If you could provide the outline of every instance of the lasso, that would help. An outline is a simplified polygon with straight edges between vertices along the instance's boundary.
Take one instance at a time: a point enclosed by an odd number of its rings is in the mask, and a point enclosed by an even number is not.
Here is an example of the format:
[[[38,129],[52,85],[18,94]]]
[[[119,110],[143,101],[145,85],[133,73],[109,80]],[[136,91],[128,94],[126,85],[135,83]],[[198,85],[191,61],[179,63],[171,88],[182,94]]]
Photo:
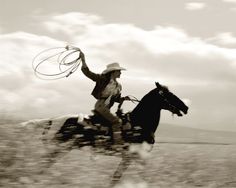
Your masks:
[[[41,52],[35,56],[32,62],[32,65],[35,75],[41,79],[48,80],[54,80],[63,78],[68,77],[77,70],[81,62],[80,54],[81,50],[79,48],[72,46],[67,46],[65,47],[58,47],[47,49]]]

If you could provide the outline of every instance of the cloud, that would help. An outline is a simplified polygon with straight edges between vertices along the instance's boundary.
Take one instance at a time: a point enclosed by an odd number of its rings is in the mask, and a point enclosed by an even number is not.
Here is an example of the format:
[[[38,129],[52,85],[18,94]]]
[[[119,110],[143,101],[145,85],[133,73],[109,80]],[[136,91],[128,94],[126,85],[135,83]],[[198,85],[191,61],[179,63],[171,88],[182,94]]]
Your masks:
[[[128,46],[134,46],[134,48],[140,48],[136,50],[144,49],[156,55],[161,54],[167,54],[179,52],[187,52],[199,55],[200,56],[207,56],[212,53],[216,52],[234,59],[236,56],[233,52],[227,49],[223,49],[218,47],[219,46],[212,45],[199,38],[189,36],[185,31],[179,28],[169,27],[156,26],[153,30],[144,30],[133,25],[129,24],[109,24],[103,23],[101,18],[97,17],[93,18],[91,15],[92,22],[85,19],[90,19],[90,16],[84,15],[80,13],[68,13],[63,16],[53,16],[51,20],[45,22],[43,23],[50,23],[58,26],[53,28],[54,33],[60,32],[62,29],[67,36],[73,36],[74,44],[77,45],[83,49],[87,49],[92,50],[94,54],[99,51],[99,47],[104,47],[109,52],[106,54],[112,53],[110,49],[120,48]],[[80,27],[87,28],[82,31],[80,29]],[[75,19],[68,19],[72,17]],[[73,34],[81,32],[80,34]],[[84,26],[83,23],[87,23]],[[76,22],[72,20],[77,20]],[[81,22],[78,20],[82,20]],[[113,56],[113,54],[109,56]]]
[[[43,117],[59,114],[77,113],[84,112],[89,113],[95,101],[90,94],[95,83],[84,77],[79,70],[68,78],[54,81],[42,81],[34,76],[31,64],[33,57],[42,50],[53,47],[60,46],[65,46],[67,43],[60,38],[61,33],[66,37],[85,52],[87,62],[93,72],[100,72],[105,68],[106,64],[117,60],[123,66],[128,70],[124,71],[120,80],[122,82],[124,95],[132,94],[140,98],[154,87],[154,82],[159,81],[163,84],[168,85],[173,92],[182,97],[191,105],[191,110],[196,113],[191,114],[191,120],[187,119],[183,123],[187,124],[191,121],[201,123],[201,115],[210,112],[208,107],[214,111],[211,106],[203,107],[206,111],[202,109],[200,105],[203,100],[207,106],[207,101],[212,94],[210,92],[219,98],[212,98],[212,104],[218,104],[219,107],[227,108],[228,103],[221,102],[225,95],[225,92],[235,91],[232,85],[236,80],[235,75],[236,49],[232,49],[214,44],[200,38],[190,36],[181,28],[157,26],[151,30],[145,30],[131,24],[111,23],[105,23],[103,19],[97,16],[73,12],[61,15],[54,15],[41,22],[42,28],[49,33],[47,37],[23,32],[19,32],[0,35],[0,48],[2,53],[0,59],[1,90],[2,98],[1,104],[3,103],[1,110],[7,109],[16,114],[34,116],[39,114]],[[204,121],[210,122],[212,119],[204,117]],[[204,91],[210,88],[207,97]]]
[[[54,33],[61,32],[61,28],[64,28],[64,35],[73,36],[74,44],[78,46],[85,51],[86,57],[91,68],[100,72],[104,69],[105,65],[109,62],[116,61],[120,62],[130,70],[128,74],[135,76],[135,74],[139,73],[143,74],[143,77],[147,76],[147,72],[164,69],[165,66],[176,65],[173,63],[155,62],[161,58],[172,54],[172,58],[176,54],[180,59],[183,53],[191,57],[198,58],[200,62],[202,59],[215,61],[214,57],[225,59],[227,59],[226,63],[229,67],[236,58],[235,49],[222,48],[216,45],[211,44],[199,38],[189,36],[180,28],[156,26],[153,30],[144,30],[129,24],[104,24],[101,19],[97,17],[95,20],[92,16],[92,21],[85,21],[85,19],[90,19],[90,17],[85,17],[80,13],[69,13],[64,16],[55,16],[47,22],[55,22],[57,26],[58,30],[54,28]],[[87,24],[83,27],[87,29],[82,32],[80,29],[82,23],[86,23]],[[190,63],[182,62],[183,66],[191,68]],[[151,65],[148,68],[143,62],[147,62]],[[81,32],[79,35],[74,35],[77,31]],[[73,17],[76,22],[69,18]],[[153,75],[149,76],[150,80],[153,76]],[[73,32],[70,28],[74,28]],[[199,67],[197,63],[195,67]],[[80,24],[79,20],[82,20]],[[127,48],[129,51],[127,54]]]
[[[33,57],[41,50],[47,48],[54,46],[58,46],[61,42],[45,36],[39,36],[28,33],[22,32],[17,32],[13,33],[5,34],[0,35],[0,47],[1,51],[0,64],[0,78],[1,90],[2,96],[0,101],[1,103],[1,111],[9,111],[16,114],[17,113],[23,115],[32,115],[34,110],[37,111],[37,104],[43,101],[39,93],[45,92],[46,93],[50,93],[50,91],[42,90],[44,89],[36,86],[40,83],[35,77],[31,65]],[[48,101],[52,100],[52,98],[47,98],[45,94],[45,99]],[[55,99],[55,93],[54,96]]]
[[[232,3],[236,3],[236,0],[223,0],[223,2]]]
[[[200,10],[205,8],[206,6],[206,4],[201,2],[190,2],[185,4],[185,9],[190,10]]]
[[[234,33],[228,32],[223,32],[225,33],[220,33],[218,34],[214,37],[207,39],[207,41],[213,43],[217,44],[231,47],[232,45],[232,47],[236,46],[236,37],[232,34]]]
[[[221,0],[224,2],[232,5],[235,4],[236,4],[236,0]],[[232,11],[236,11],[236,7],[235,6],[231,6],[233,7],[230,7],[231,12]]]
[[[43,27],[46,27],[50,32],[55,33],[60,33],[61,35],[66,34],[70,39],[72,35],[73,40],[74,38],[74,36],[84,34],[90,30],[95,26],[99,24],[102,24],[102,19],[99,17],[94,15],[83,13],[76,12],[72,12],[70,13],[69,13],[61,15],[53,15],[52,14],[51,19],[47,20],[42,23]]]

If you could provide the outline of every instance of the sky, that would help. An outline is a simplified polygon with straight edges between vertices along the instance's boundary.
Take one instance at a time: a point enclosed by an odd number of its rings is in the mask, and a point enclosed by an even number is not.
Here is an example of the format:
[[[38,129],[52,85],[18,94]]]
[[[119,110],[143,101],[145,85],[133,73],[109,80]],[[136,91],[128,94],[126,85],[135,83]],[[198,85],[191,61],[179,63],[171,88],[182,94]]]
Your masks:
[[[64,47],[69,44],[79,47],[84,53],[87,63],[91,70],[97,73],[101,73],[109,63],[118,62],[128,70],[123,71],[119,81],[123,86],[122,95],[132,95],[140,99],[148,92],[155,88],[155,80],[166,86],[189,106],[189,112],[186,116],[180,117],[173,116],[170,112],[162,111],[161,123],[167,123],[203,129],[230,131],[236,131],[236,103],[234,99],[236,91],[236,27],[235,23],[236,13],[236,0],[148,0],[118,0],[114,1],[106,0],[55,0],[47,1],[23,0],[19,1],[7,0],[0,0],[0,48],[1,52],[0,59],[0,119],[11,117],[23,119],[46,118],[69,114],[91,114],[95,100],[90,94],[94,86],[93,82],[84,76],[79,69],[69,77],[57,80],[42,80],[36,77],[32,68],[32,60],[40,52],[46,49],[57,47]],[[136,104],[125,102],[124,111],[132,110]]]

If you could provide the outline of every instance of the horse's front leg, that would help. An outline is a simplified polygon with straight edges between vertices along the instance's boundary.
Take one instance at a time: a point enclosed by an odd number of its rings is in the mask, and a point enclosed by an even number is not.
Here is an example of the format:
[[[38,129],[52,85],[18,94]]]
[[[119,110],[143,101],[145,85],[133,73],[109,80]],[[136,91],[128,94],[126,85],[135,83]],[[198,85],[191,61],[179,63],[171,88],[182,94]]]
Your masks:
[[[131,163],[131,155],[129,153],[125,152],[123,153],[122,154],[122,159],[113,175],[110,185],[110,187],[112,187],[116,185],[118,183],[119,183],[122,176],[125,170],[127,170],[127,169]]]

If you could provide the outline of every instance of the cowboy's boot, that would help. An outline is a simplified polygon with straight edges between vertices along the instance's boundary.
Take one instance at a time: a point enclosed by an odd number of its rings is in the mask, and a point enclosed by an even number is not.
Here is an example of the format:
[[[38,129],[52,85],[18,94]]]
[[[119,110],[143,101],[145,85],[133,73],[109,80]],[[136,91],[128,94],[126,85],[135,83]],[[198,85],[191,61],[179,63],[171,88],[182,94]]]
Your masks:
[[[122,125],[121,121],[117,121],[113,123],[112,126],[112,130],[113,136],[114,146],[120,147],[123,146],[124,142],[123,138],[122,137],[121,127]]]

